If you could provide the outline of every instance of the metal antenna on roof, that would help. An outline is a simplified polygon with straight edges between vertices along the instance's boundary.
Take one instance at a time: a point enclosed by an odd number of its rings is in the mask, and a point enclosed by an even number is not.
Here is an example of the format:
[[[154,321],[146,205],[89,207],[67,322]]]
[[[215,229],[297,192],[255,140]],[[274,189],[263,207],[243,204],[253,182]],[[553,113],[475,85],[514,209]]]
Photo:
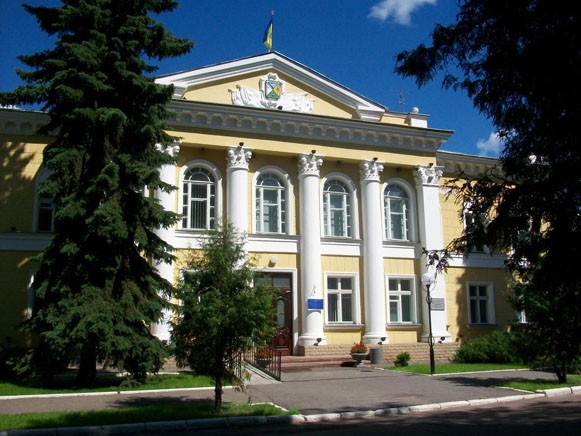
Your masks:
[[[404,108],[405,102],[405,100],[403,90],[400,90],[399,95],[399,102],[402,113]]]

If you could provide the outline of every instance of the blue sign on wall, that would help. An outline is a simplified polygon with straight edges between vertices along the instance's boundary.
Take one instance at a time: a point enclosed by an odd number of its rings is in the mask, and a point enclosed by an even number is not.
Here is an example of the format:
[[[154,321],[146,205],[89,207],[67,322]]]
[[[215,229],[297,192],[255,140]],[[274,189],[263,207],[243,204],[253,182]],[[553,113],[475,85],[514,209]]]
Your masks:
[[[323,308],[323,299],[313,299],[309,298],[308,301],[308,309],[311,310],[322,310]]]

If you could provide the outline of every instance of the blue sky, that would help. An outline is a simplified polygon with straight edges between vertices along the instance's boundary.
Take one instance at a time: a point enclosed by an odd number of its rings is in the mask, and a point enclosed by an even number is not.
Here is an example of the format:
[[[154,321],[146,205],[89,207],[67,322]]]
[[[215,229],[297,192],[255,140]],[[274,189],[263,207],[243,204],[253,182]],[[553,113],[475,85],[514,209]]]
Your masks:
[[[262,42],[263,33],[274,9],[273,49],[307,66],[353,90],[395,111],[410,111],[415,105],[423,113],[430,114],[429,127],[454,130],[454,135],[441,149],[449,151],[478,155],[497,156],[499,147],[494,137],[492,124],[474,109],[470,100],[463,93],[442,89],[438,80],[419,90],[412,79],[404,79],[393,73],[395,56],[398,52],[415,48],[419,43],[428,42],[430,34],[436,23],[449,24],[454,22],[457,9],[457,0],[181,0],[177,10],[159,17],[174,34],[192,39],[196,44],[192,51],[183,57],[165,60],[158,64],[158,74],[177,72],[266,52]],[[23,0],[0,0],[0,62],[0,91],[10,90],[21,83],[15,72],[16,67],[23,67],[16,58],[19,54],[30,54],[50,47],[54,41],[40,31],[33,17],[27,14],[20,5]],[[61,3],[56,0],[27,0],[28,4],[53,6]]]

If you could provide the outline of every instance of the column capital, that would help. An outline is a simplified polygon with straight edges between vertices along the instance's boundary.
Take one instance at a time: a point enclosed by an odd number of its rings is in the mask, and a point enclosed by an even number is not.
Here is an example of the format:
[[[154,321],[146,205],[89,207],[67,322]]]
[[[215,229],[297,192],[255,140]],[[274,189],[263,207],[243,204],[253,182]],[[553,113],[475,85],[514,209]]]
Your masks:
[[[379,181],[380,174],[384,168],[383,164],[378,162],[374,159],[375,160],[365,160],[360,163],[360,173],[361,181]]]
[[[180,143],[178,142],[174,142],[174,143],[167,145],[167,146],[160,143],[156,143],[155,148],[156,146],[156,150],[160,151],[174,158],[179,154],[180,148]]]
[[[439,186],[439,181],[443,173],[444,167],[439,166],[435,166],[431,164],[427,166],[418,165],[413,172],[416,183],[417,186],[425,185]]]
[[[309,154],[301,154],[298,159],[299,176],[306,175],[314,175],[319,176],[319,170],[323,163],[323,159],[319,156],[318,156],[313,152]]]
[[[250,149],[246,148],[241,145],[235,147],[229,147],[228,150],[226,159],[227,163],[227,168],[239,168],[248,169],[249,165],[249,162],[252,157],[252,153]]]

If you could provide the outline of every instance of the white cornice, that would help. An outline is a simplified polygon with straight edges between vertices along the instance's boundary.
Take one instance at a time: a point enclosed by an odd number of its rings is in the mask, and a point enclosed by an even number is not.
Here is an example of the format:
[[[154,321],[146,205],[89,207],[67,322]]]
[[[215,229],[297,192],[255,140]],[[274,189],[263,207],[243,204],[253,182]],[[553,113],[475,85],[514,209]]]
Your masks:
[[[499,160],[495,158],[484,157],[444,151],[439,150],[436,155],[437,165],[444,167],[444,173],[447,175],[456,175],[463,173],[470,175],[480,175],[492,169],[501,170]]]
[[[49,122],[49,118],[48,114],[43,112],[14,109],[8,109],[0,108],[0,134],[6,134],[29,135],[35,135],[40,128]]]
[[[277,52],[271,52],[265,54],[209,66],[160,77],[155,81],[160,84],[174,85],[174,98],[182,98],[184,93],[189,87],[203,85],[211,82],[268,70],[275,70],[293,78],[356,110],[361,120],[368,121],[379,121],[387,109],[383,106],[370,100],[315,71]]]
[[[218,104],[181,100],[173,100],[169,107],[174,116],[167,123],[170,128],[177,130],[218,130],[235,134],[261,134],[313,141],[329,141],[336,145],[375,147],[416,152],[421,151],[433,153],[451,136],[453,131],[412,127],[383,123],[371,123],[362,121],[322,116]]]

